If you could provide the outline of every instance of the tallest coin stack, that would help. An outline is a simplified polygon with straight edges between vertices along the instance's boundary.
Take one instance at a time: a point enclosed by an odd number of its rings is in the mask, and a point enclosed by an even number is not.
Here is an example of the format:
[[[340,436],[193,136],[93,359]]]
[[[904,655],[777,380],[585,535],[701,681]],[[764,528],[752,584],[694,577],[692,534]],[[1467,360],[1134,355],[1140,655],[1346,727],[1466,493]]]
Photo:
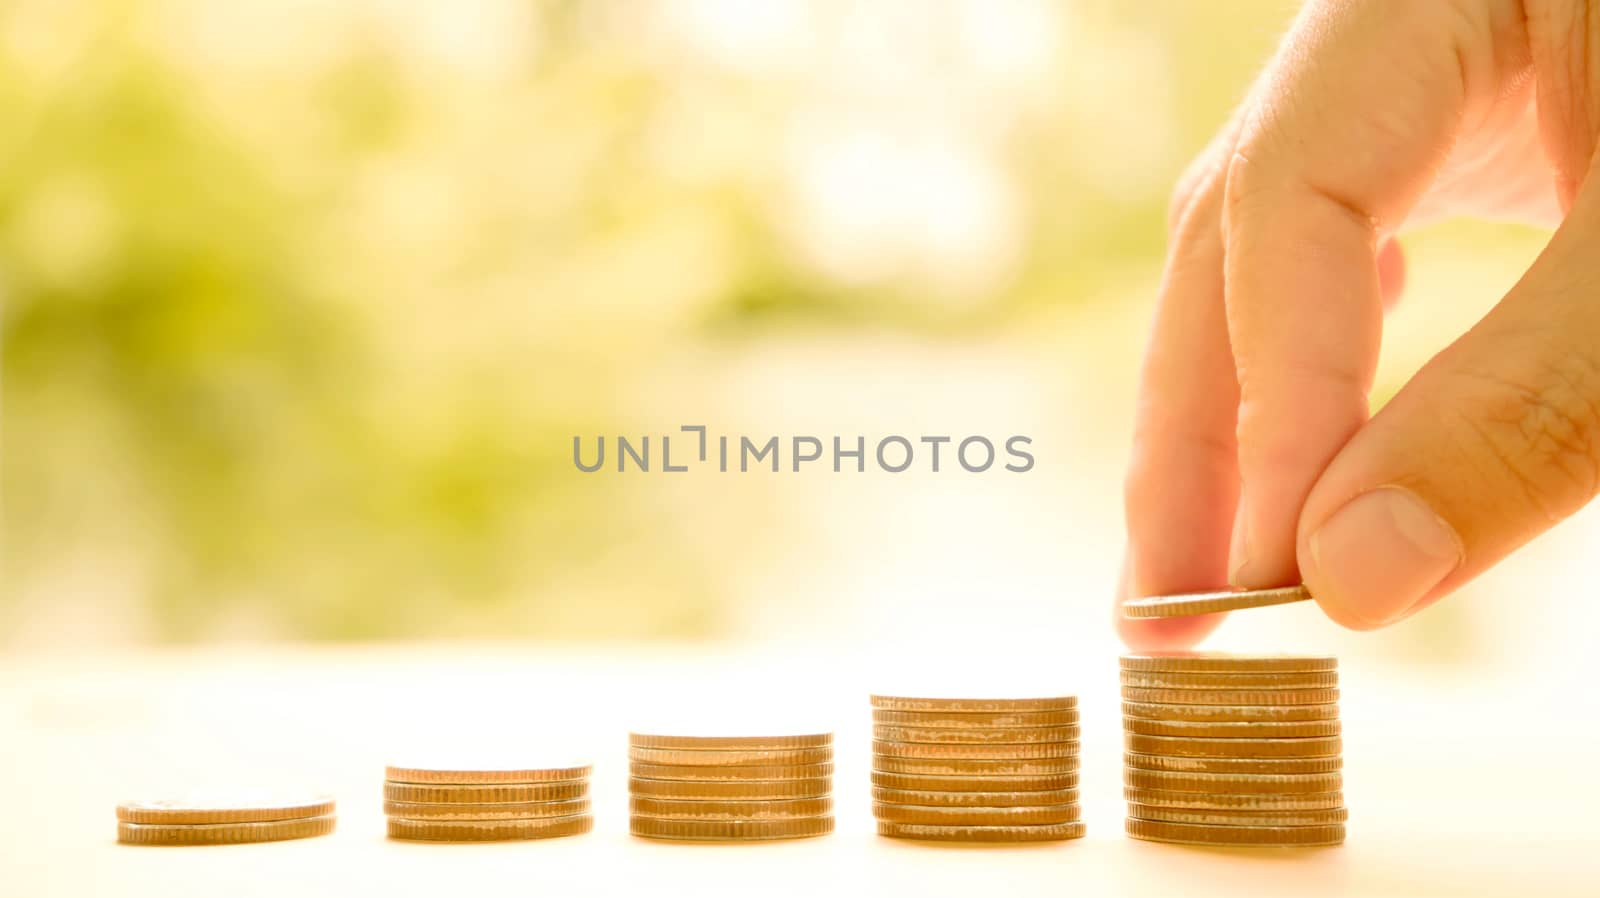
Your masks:
[[[1340,844],[1345,835],[1337,660],[1326,656],[1234,655],[1213,653],[1178,653],[1163,655],[1126,655],[1120,660],[1125,738],[1125,796],[1128,802],[1127,834],[1142,840],[1214,845],[1303,846]]]

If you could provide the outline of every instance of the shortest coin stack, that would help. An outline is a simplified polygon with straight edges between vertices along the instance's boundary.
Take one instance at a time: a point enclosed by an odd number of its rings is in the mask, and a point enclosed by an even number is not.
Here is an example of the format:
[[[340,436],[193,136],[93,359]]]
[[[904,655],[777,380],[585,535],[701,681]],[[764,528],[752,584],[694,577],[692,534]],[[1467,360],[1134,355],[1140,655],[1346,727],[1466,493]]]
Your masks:
[[[888,837],[967,842],[1055,841],[1084,836],[1078,799],[1079,723],[1076,697],[997,699],[939,699],[872,695],[874,725],[872,791],[879,835]]]
[[[832,799],[832,733],[770,736],[674,736],[630,733],[630,830],[635,836],[678,841],[759,841],[820,836],[833,832]]]
[[[1125,742],[1124,794],[1128,803],[1127,834],[1140,840],[1209,845],[1288,847],[1331,845],[1343,842],[1347,812],[1344,805],[1336,659],[1331,657],[1198,653],[1124,655],[1121,670]]]
[[[589,797],[590,764],[555,767],[468,769],[388,766],[384,786],[384,810],[388,818],[388,836],[394,839],[446,842],[475,842],[538,839],[589,833],[593,826]]]
[[[276,841],[327,835],[335,829],[335,801],[327,796],[293,796],[241,794],[191,799],[123,802],[117,806],[118,841],[127,844],[158,845],[209,845]]]

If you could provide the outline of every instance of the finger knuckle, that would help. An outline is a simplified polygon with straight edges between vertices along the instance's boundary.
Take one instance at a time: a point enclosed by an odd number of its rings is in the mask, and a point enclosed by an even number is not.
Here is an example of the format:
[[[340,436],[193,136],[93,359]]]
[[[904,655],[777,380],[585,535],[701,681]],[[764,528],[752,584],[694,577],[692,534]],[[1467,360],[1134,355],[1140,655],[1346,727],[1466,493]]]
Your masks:
[[[1600,492],[1600,365],[1586,355],[1574,353],[1512,375],[1479,373],[1467,375],[1476,381],[1475,402],[1465,412],[1469,432],[1474,435],[1497,470],[1515,484],[1529,506],[1552,521],[1567,517]]]
[[[1255,198],[1268,192],[1270,171],[1273,154],[1268,138],[1261,128],[1257,127],[1242,136],[1227,162],[1225,169],[1225,208],[1232,210],[1250,202]]]
[[[1192,186],[1184,181],[1180,180],[1169,197],[1166,216],[1166,230],[1169,238],[1176,234],[1191,201],[1193,192]]]
[[[1216,165],[1207,157],[1202,157],[1194,161],[1179,179],[1169,197],[1167,211],[1167,231],[1169,238],[1178,234],[1184,223],[1192,216],[1194,207],[1205,205],[1202,200],[1205,195],[1216,190],[1216,178],[1211,175]]]

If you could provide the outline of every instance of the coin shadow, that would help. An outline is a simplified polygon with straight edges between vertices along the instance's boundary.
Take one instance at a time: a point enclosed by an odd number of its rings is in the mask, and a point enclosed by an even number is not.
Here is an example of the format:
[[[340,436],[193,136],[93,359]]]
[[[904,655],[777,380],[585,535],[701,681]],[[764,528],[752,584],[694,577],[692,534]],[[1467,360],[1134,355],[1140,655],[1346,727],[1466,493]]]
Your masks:
[[[1170,842],[1158,842],[1129,839],[1142,845],[1155,846],[1155,850],[1180,851],[1190,854],[1232,859],[1249,858],[1265,862],[1286,863],[1305,861],[1324,856],[1327,852],[1339,850],[1342,845],[1304,846],[1241,846],[1189,844]]]
[[[980,842],[946,841],[931,839],[915,839],[878,836],[876,841],[892,850],[949,852],[958,851],[985,853],[1016,852],[1042,852],[1061,849],[1064,845],[1081,840],[1075,839],[1027,842]]]
[[[630,842],[641,844],[702,847],[707,846],[725,847],[734,846],[742,848],[761,846],[768,847],[809,843],[817,841],[827,835],[758,839],[676,839],[647,836],[630,833],[628,837]]]

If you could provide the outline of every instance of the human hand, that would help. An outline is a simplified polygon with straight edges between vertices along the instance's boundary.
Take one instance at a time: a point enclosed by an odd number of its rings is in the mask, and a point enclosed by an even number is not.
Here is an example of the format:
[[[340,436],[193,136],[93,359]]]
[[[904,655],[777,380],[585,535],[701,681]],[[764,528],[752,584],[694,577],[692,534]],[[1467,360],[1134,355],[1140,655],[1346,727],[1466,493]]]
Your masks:
[[[1359,630],[1388,625],[1428,606],[1589,501],[1600,489],[1600,177],[1600,0],[1312,0],[1231,122],[1186,173],[1173,197],[1168,258],[1143,372],[1126,496],[1128,555],[1118,597],[1305,582],[1331,619]],[[1427,364],[1371,421],[1367,409],[1386,306],[1398,295],[1404,273],[1395,233],[1422,220],[1461,214],[1559,225],[1546,250],[1489,315]],[[1137,621],[1117,617],[1125,642],[1142,649],[1184,648],[1219,624],[1221,615]]]

